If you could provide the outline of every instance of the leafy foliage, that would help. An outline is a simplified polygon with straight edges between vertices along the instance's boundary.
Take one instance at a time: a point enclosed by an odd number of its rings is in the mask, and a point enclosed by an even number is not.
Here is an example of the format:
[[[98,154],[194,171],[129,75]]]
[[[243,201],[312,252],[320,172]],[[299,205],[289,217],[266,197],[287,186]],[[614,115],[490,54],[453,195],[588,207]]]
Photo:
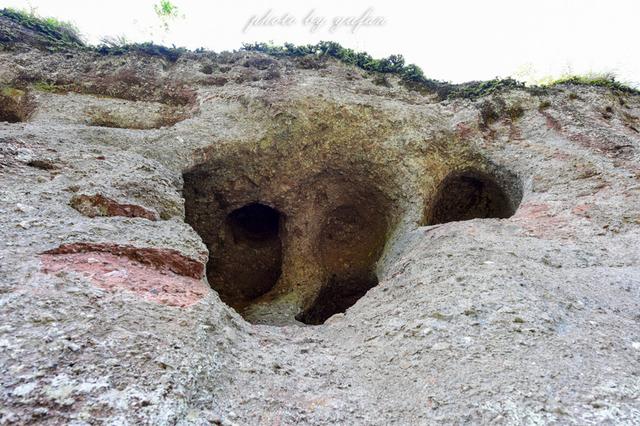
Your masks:
[[[156,14],[161,21],[161,25],[165,31],[169,31],[169,22],[179,17],[179,12],[177,6],[173,4],[170,0],[161,0],[159,3],[154,5],[153,7]]]
[[[459,98],[472,100],[503,91],[516,89],[525,90],[535,95],[543,95],[548,88],[563,84],[573,84],[604,87],[626,93],[640,94],[640,91],[616,80],[615,76],[608,74],[598,74],[582,76],[566,76],[539,86],[526,86],[525,83],[511,78],[497,78],[485,81],[476,81],[457,84],[426,78],[421,68],[414,64],[405,65],[403,55],[392,55],[386,58],[375,59],[365,52],[357,52],[352,49],[342,47],[339,43],[328,41],[322,41],[314,45],[295,45],[287,42],[282,46],[260,42],[243,45],[243,50],[250,51],[256,51],[279,57],[300,57],[311,55],[318,57],[332,57],[346,64],[357,66],[365,71],[399,75],[406,86],[413,89],[435,93],[441,100]]]
[[[158,4],[154,5],[154,10],[158,16],[167,17],[174,17],[178,15],[178,10],[176,6],[168,0],[161,0]]]
[[[64,88],[60,86],[50,82],[46,81],[38,81],[33,84],[34,89],[45,92],[57,93],[64,92]]]
[[[168,47],[149,42],[143,43],[130,43],[122,36],[114,38],[104,38],[99,46],[86,46],[83,42],[78,30],[73,24],[52,18],[43,18],[30,13],[9,8],[0,9],[0,16],[8,19],[43,36],[48,44],[60,48],[79,48],[92,49],[103,55],[121,55],[130,52],[137,52],[155,56],[160,56],[170,61],[174,62],[183,54],[187,52],[186,48]],[[165,2],[161,2],[162,10],[171,13],[176,12],[175,6],[168,7]],[[18,41],[10,39],[6,42]]]
[[[476,81],[464,83],[456,85],[452,85],[451,91],[448,95],[449,98],[457,98],[476,99],[480,97],[492,94],[500,91],[516,89],[525,89],[525,85],[524,83],[511,78],[502,79],[496,78],[495,79],[484,81]]]
[[[163,57],[171,62],[175,62],[183,54],[188,52],[187,48],[173,46],[169,47],[148,42],[142,43],[130,43],[120,44],[112,40],[103,39],[101,45],[95,47],[95,50],[102,55],[121,55],[132,52],[136,52],[154,56],[158,56]]]
[[[256,51],[279,57],[287,56],[294,57],[298,57],[307,55],[326,56],[335,58],[346,64],[354,65],[364,70],[385,73],[398,73],[403,75],[410,79],[415,79],[424,78],[422,71],[414,64],[406,66],[402,55],[392,55],[386,58],[380,59],[375,59],[365,52],[357,52],[352,49],[342,47],[339,43],[328,41],[322,41],[314,45],[303,45],[297,46],[290,43],[286,43],[282,46],[264,43],[243,44],[243,50],[252,51]]]

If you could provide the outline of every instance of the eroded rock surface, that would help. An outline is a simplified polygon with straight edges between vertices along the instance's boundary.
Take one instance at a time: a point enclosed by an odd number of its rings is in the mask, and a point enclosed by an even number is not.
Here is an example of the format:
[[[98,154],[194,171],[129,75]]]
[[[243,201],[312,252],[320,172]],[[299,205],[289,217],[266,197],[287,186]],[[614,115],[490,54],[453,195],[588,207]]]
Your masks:
[[[112,56],[82,50],[63,52],[12,44],[0,52],[0,80],[15,103],[3,103],[0,127],[0,424],[264,424],[611,423],[635,424],[640,421],[640,178],[640,97],[599,88],[564,86],[538,95],[514,89],[475,100],[447,100],[408,89],[393,75],[383,87],[367,72],[326,59],[310,67],[297,58],[272,58],[256,53],[188,53],[175,60],[135,53]],[[97,110],[106,121],[89,120]]]

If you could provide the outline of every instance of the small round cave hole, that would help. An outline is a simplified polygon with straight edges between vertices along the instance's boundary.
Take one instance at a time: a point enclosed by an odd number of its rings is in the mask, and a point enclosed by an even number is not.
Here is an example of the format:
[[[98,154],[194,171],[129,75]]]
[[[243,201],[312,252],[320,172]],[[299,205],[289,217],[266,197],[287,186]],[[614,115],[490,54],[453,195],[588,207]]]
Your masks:
[[[17,123],[23,121],[23,119],[17,112],[10,110],[6,110],[2,109],[4,110],[0,110],[0,122],[15,123]]]
[[[217,291],[221,299],[240,313],[256,299],[265,294],[274,287],[281,275],[283,253],[280,232],[284,218],[278,210],[264,204],[256,202],[244,205],[227,213],[213,207],[210,201],[216,197],[192,197],[190,193],[187,199],[187,222],[193,226],[207,244],[210,253],[207,265],[207,278],[211,287]]]
[[[282,245],[280,237],[280,225],[282,218],[280,213],[276,209],[260,203],[251,203],[230,212],[225,219],[217,253],[213,253],[210,259],[208,276],[211,286],[218,290],[223,301],[240,311],[250,302],[268,292],[276,283],[281,275],[282,263]]]
[[[9,88],[6,88],[0,92],[0,122],[16,123],[26,121],[32,112],[34,107],[31,98],[28,96],[21,90]]]
[[[509,218],[515,213],[516,205],[511,199],[508,194],[494,178],[486,173],[474,171],[465,171],[451,174],[445,178],[439,186],[427,209],[425,216],[425,225],[434,225],[448,222],[469,220],[479,218]]]

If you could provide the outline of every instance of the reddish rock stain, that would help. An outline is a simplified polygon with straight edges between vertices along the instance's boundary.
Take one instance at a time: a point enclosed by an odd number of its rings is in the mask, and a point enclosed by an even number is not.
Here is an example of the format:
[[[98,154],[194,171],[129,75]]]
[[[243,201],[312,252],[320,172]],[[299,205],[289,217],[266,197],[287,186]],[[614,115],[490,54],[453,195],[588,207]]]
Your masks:
[[[160,248],[141,248],[129,245],[123,245],[107,243],[88,243],[80,242],[74,243],[64,244],[54,249],[46,251],[41,254],[47,254],[56,255],[95,252],[108,253],[118,256],[122,256],[143,264],[152,266],[159,270],[171,271],[176,274],[198,279],[204,277],[206,258],[206,253],[202,253],[202,261],[192,259],[183,255],[176,250]]]
[[[207,295],[209,289],[202,280],[189,276],[181,275],[166,268],[159,268],[132,259],[124,255],[118,255],[106,252],[88,251],[88,252],[52,254],[48,253],[41,254],[42,268],[43,272],[51,274],[62,272],[72,272],[80,274],[89,279],[94,285],[109,291],[116,291],[123,290],[137,295],[149,301],[171,306],[186,307],[193,305]]]
[[[155,221],[159,220],[159,215],[155,212],[138,205],[120,203],[115,200],[106,197],[100,194],[91,195],[81,194],[73,197],[70,203],[72,207],[82,214],[92,218],[98,216],[111,216],[136,217],[144,218],[150,220]]]
[[[524,220],[534,218],[539,218],[544,216],[548,216],[549,206],[543,203],[527,203],[520,206],[514,216],[514,218]]]
[[[520,206],[512,220],[525,229],[528,235],[534,236],[547,239],[562,239],[571,238],[573,229],[565,218],[557,216],[550,212],[550,206],[544,203],[528,203]]]
[[[589,218],[590,217],[589,210],[591,210],[593,206],[593,204],[587,203],[583,203],[585,204],[580,204],[575,206],[572,210],[572,213],[578,216],[583,216],[581,217]]]
[[[543,116],[545,117],[546,123],[547,128],[548,128],[555,131],[560,132],[562,131],[562,126],[559,121],[548,113],[546,112],[542,112]]]

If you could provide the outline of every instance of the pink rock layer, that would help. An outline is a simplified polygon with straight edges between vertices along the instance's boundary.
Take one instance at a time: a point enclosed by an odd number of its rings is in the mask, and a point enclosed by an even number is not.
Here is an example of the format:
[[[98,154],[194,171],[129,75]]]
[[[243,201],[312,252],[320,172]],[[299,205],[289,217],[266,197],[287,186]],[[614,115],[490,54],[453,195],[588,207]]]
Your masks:
[[[87,243],[81,242],[65,244],[53,249],[41,253],[55,255],[94,252],[104,252],[119,256],[125,257],[129,259],[143,264],[152,266],[161,271],[170,271],[176,274],[198,279],[203,278],[205,270],[206,254],[202,254],[203,262],[185,256],[176,250],[161,248],[141,248],[129,245],[123,245],[108,243]]]
[[[121,290],[133,293],[149,301],[171,306],[186,307],[193,305],[203,298],[209,291],[208,287],[201,279],[179,274],[166,267],[161,269],[157,265],[140,262],[121,252],[117,254],[104,251],[88,251],[76,252],[61,250],[53,251],[41,254],[43,272],[53,274],[61,272],[72,272],[80,274],[88,278],[94,285],[109,291],[117,291]]]

